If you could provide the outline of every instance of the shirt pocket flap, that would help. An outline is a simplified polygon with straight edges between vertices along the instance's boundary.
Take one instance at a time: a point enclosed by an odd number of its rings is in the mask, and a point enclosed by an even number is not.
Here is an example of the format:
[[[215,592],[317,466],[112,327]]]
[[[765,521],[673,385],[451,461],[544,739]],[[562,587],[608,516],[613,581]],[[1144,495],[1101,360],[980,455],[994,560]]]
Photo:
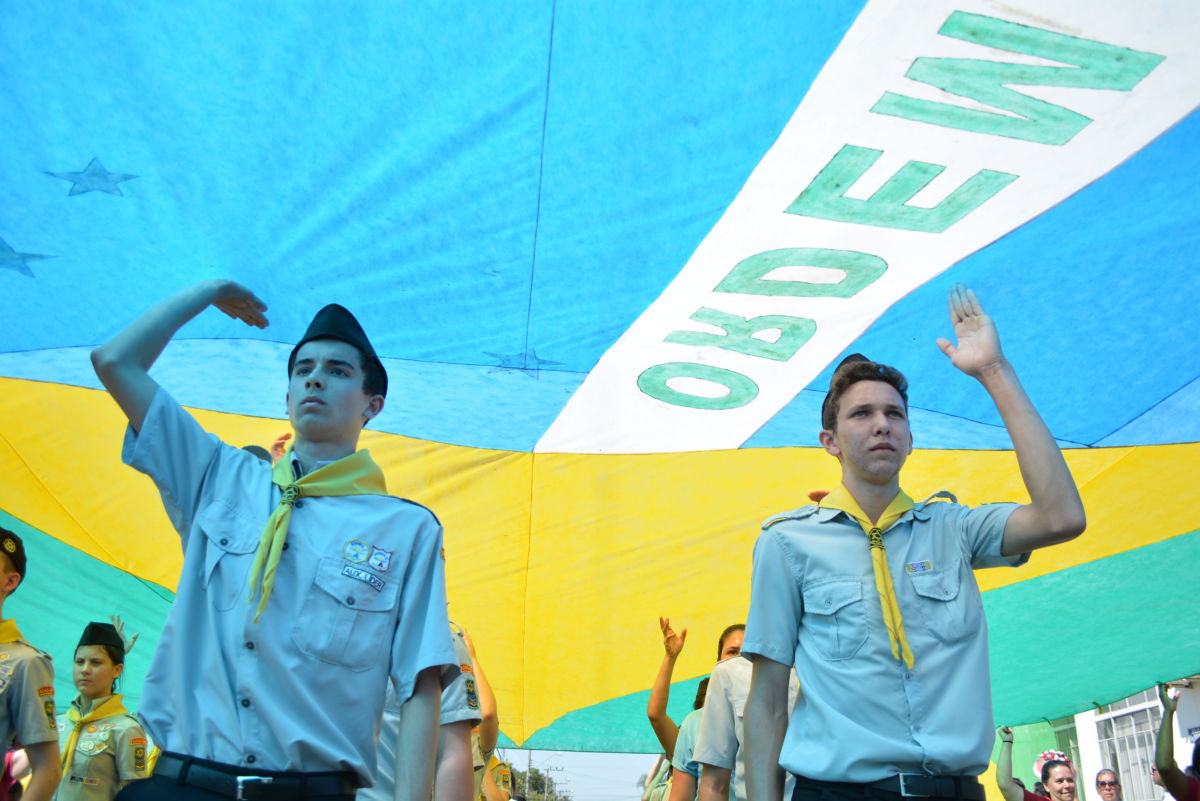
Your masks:
[[[803,592],[803,601],[806,612],[822,615],[833,615],[839,610],[855,602],[863,600],[861,581],[858,577],[850,577],[827,580],[805,588]]]
[[[196,525],[203,530],[217,558],[223,553],[244,554],[255,551],[261,537],[262,525],[255,525],[240,509],[223,503],[215,502],[207,505],[196,516]]]
[[[941,601],[952,601],[957,597],[959,590],[959,583],[957,571],[943,570],[909,574],[912,585],[917,594],[929,599]]]
[[[326,557],[321,560],[315,581],[316,586],[346,607],[360,611],[370,612],[393,610],[397,602],[399,583],[379,576],[363,565],[348,563],[339,558]]]

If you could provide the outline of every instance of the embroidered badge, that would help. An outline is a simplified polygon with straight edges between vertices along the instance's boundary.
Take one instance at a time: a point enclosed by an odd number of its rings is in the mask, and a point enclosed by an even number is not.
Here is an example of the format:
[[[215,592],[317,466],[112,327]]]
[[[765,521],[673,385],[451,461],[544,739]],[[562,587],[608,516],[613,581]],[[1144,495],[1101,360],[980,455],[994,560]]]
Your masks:
[[[143,737],[135,737],[130,740],[131,744],[136,745],[147,745],[147,739]]]
[[[368,563],[371,567],[384,573],[389,570],[392,552],[373,546]]]
[[[0,674],[7,676],[12,676],[16,667],[7,663],[3,663],[5,664],[0,664]]]
[[[341,574],[365,583],[371,586],[377,591],[382,591],[385,585],[383,581],[368,571],[345,564]]]
[[[134,766],[136,771],[143,771],[146,766],[146,753],[145,740],[142,738],[134,738],[133,742],[136,743],[140,740],[142,744],[134,746]]]
[[[14,553],[17,547],[15,542],[13,539],[6,537],[3,541],[3,546],[5,550],[9,553]]]
[[[51,727],[56,727],[55,708],[53,699],[45,700],[44,709],[48,721]]]
[[[479,704],[478,697],[475,683],[473,679],[467,679],[465,683],[468,707],[471,709],[479,709]]]
[[[933,566],[931,562],[926,560],[916,562],[908,563],[905,566],[906,573],[915,574],[927,572],[933,569]]]
[[[369,550],[369,546],[361,540],[354,539],[347,542],[344,547],[343,552],[344,557],[347,561],[355,563],[360,563],[366,560]]]
[[[53,696],[54,690],[52,686],[45,686],[38,689],[38,696],[41,697],[49,696]]]
[[[473,666],[468,663],[464,663],[460,665],[460,672],[467,674],[473,674]]]
[[[85,731],[89,733],[95,733],[98,729],[97,725],[93,723],[88,725],[85,730]]]

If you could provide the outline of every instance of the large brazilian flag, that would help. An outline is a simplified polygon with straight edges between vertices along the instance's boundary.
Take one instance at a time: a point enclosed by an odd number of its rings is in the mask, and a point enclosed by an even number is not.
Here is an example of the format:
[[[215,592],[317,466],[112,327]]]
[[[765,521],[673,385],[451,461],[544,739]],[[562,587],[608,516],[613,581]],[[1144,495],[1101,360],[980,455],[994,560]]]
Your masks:
[[[92,376],[87,353],[163,296],[204,278],[233,277],[269,303],[270,328],[252,330],[209,310],[184,327],[157,363],[153,376],[225,442],[268,446],[285,432],[285,356],[315,311],[329,301],[351,307],[371,335],[392,376],[389,404],[362,441],[385,470],[391,491],[432,507],[443,521],[451,616],[471,631],[498,697],[504,735],[515,743],[554,749],[647,751],[657,748],[642,716],[659,655],[656,616],[666,613],[693,632],[676,672],[681,705],[711,666],[717,632],[746,616],[751,550],[762,521],[838,481],[837,463],[818,446],[819,408],[835,361],[856,350],[907,373],[916,446],[903,485],[917,499],[950,489],[962,503],[1027,500],[1008,436],[983,390],[949,364],[933,341],[950,333],[944,298],[955,281],[973,286],[998,324],[1005,350],[1062,447],[1087,505],[1088,532],[1017,569],[980,572],[990,626],[995,714],[1011,724],[1059,717],[1200,670],[1195,565],[1200,564],[1200,361],[1195,276],[1200,245],[1200,17],[1179,3],[1041,0],[616,3],[538,0],[517,3],[281,0],[96,3],[5,3],[0,48],[0,519],[27,539],[30,575],[5,608],[31,639],[57,656],[59,705],[71,699],[68,658],[83,624],[119,611],[142,636],[124,683],[132,707],[173,594],[181,552],[150,481],[119,463],[123,417]],[[1122,646],[1099,654],[1079,646],[1101,633]]]

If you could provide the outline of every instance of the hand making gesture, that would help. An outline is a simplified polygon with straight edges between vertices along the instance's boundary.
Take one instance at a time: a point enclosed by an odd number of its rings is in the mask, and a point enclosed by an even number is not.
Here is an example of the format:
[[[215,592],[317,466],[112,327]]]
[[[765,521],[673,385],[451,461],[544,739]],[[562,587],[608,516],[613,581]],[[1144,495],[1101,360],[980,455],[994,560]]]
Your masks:
[[[677,635],[672,628],[670,624],[669,618],[659,617],[660,626],[663,636],[663,645],[667,656],[673,659],[677,657],[682,650],[686,639],[687,629],[685,628]]]
[[[1005,361],[994,322],[986,313],[973,291],[961,284],[955,284],[948,297],[949,314],[958,343],[954,344],[944,337],[936,340],[940,349],[949,357],[956,368],[969,375],[979,378],[988,371],[1002,366]]]

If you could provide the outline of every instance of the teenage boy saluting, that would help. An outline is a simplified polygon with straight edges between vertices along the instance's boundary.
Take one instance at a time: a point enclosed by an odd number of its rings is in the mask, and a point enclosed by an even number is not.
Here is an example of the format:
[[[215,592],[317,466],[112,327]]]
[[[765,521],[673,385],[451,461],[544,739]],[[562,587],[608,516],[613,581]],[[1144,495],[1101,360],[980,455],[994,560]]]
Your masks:
[[[899,472],[912,448],[905,378],[893,368],[851,355],[836,370],[823,409],[820,442],[842,465],[842,483],[817,503],[768,520],[755,546],[750,610],[743,652],[754,659],[752,685],[745,712],[748,793],[751,801],[780,801],[784,769],[797,775],[795,800],[922,797],[982,801],[984,792],[975,777],[986,768],[994,739],[985,622],[973,568],[1024,564],[1032,550],[1072,539],[1084,531],[1085,517],[1079,494],[1055,442],[1002,353],[995,327],[971,291],[956,285],[949,297],[950,315],[959,344],[937,340],[956,368],[981,382],[1006,425],[1031,502],[1027,505],[994,504],[972,509],[953,503],[914,503],[900,488]],[[788,671],[794,663],[803,691],[789,722],[787,712]]]
[[[383,409],[388,376],[360,325],[346,309],[332,304],[319,312],[289,357],[287,409],[295,434],[292,446],[274,466],[205,432],[149,375],[150,367],[178,328],[210,305],[259,329],[266,326],[265,304],[242,285],[216,279],[198,284],[154,306],[91,356],[98,376],[130,421],[121,458],[155,480],[170,519],[181,536],[185,559],[177,594],[145,684],[140,714],[152,739],[164,749],[151,779],[131,785],[120,794],[123,799],[170,797],[175,801],[221,797],[270,799],[352,798],[356,787],[370,783],[374,765],[374,742],[389,677],[408,707],[396,751],[396,798],[425,800],[430,796],[442,670],[457,670],[446,611],[441,528],[433,514],[422,506],[387,495],[383,474],[366,451],[356,451],[361,429]]]

